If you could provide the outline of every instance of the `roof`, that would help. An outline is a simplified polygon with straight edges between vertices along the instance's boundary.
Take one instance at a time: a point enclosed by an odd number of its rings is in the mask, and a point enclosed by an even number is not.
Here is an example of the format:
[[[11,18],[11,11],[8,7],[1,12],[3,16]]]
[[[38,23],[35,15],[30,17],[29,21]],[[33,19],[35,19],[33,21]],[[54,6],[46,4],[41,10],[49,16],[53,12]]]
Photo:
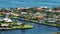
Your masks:
[[[14,13],[10,13],[12,14],[10,15],[19,16],[19,14]]]
[[[22,10],[27,9],[29,8],[25,8],[23,7],[21,8],[17,8],[17,10]]]
[[[60,10],[53,10],[53,12],[60,12]]]
[[[0,14],[6,14],[6,12],[0,12]]]
[[[36,10],[44,10],[48,8],[43,6],[41,7],[36,8]]]
[[[12,20],[8,18],[7,18],[2,19],[6,22],[12,22]]]
[[[45,17],[43,16],[36,16],[36,18],[37,18],[41,19]]]

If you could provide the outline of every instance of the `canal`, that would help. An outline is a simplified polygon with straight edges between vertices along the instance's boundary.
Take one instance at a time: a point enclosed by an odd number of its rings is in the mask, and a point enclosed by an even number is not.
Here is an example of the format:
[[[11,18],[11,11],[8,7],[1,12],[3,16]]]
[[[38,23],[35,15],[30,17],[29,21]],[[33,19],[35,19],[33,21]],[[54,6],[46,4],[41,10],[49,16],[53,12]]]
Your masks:
[[[41,25],[33,23],[31,24],[34,25],[34,28],[30,29],[26,29],[14,30],[2,31],[0,31],[0,34],[53,34],[55,32],[60,32],[60,28],[48,26],[44,25]],[[18,21],[21,22],[23,21]],[[30,23],[30,22],[29,21],[29,23]]]

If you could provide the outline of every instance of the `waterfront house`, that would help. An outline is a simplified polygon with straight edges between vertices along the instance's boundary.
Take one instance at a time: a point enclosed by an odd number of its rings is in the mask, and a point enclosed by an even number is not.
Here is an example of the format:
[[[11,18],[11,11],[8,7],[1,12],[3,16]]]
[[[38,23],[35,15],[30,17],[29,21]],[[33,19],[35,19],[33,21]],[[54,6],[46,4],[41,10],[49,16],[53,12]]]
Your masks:
[[[3,18],[3,21],[8,22],[13,22],[11,19],[7,18]]]
[[[52,18],[46,18],[44,19],[46,23],[55,23],[56,21],[56,19]]]
[[[59,9],[51,11],[55,14],[53,15],[57,15],[53,18],[59,18],[60,16],[60,9],[58,10]]]
[[[40,19],[44,19],[46,17],[42,16],[36,16],[35,19],[40,20]]]

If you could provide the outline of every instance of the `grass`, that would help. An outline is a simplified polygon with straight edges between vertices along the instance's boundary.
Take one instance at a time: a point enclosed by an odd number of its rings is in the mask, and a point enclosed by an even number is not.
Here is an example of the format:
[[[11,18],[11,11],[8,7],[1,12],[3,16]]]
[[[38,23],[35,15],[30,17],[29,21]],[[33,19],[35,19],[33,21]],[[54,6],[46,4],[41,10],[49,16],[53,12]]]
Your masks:
[[[0,16],[4,16],[2,15],[0,14]]]
[[[24,25],[23,27],[21,26],[13,26],[10,28],[6,27],[8,28],[0,28],[0,30],[6,29],[4,30],[15,29],[27,29],[35,27],[32,25]]]
[[[24,26],[20,25],[21,26],[9,26],[12,28],[6,27],[8,28],[4,28],[5,30],[12,29],[24,29],[33,28],[35,26],[31,25],[27,25],[25,24]],[[1,23],[3,26],[3,24],[8,25],[10,23]],[[1,31],[3,28],[0,28]],[[12,24],[14,24],[13,22]]]
[[[51,26],[56,26],[58,25],[53,23],[51,24],[43,22],[42,24],[45,24]]]
[[[33,28],[35,26],[31,25],[25,25],[21,28]]]
[[[35,22],[39,22],[36,20],[30,20],[28,21]]]
[[[44,21],[42,24],[46,24]]]
[[[57,24],[48,24],[52,26],[57,26]]]
[[[21,26],[14,26],[11,28],[33,28],[35,26],[29,25],[24,25],[23,27]]]

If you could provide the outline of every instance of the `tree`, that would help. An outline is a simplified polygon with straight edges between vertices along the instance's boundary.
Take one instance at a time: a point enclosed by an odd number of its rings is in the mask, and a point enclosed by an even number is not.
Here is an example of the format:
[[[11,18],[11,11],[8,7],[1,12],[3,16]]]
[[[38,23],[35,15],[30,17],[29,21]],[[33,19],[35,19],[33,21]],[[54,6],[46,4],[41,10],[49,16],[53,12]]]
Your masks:
[[[54,10],[60,10],[60,6],[56,7],[51,8]]]

